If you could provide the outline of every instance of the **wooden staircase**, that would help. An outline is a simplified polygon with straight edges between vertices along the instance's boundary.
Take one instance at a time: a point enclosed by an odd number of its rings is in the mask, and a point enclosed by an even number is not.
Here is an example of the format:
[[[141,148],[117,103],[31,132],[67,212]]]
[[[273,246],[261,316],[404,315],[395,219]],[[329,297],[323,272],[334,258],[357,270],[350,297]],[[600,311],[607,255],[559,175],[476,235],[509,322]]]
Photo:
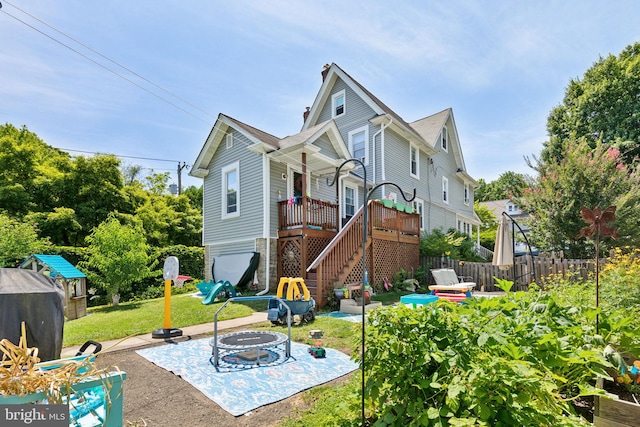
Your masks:
[[[334,238],[316,259],[307,269],[305,282],[316,302],[321,307],[326,305],[328,292],[338,283],[343,283],[356,266],[362,262],[362,258],[363,208],[361,207],[346,225]],[[370,246],[371,240],[369,237],[366,246]]]
[[[369,274],[369,284],[381,283],[383,277],[387,276],[391,277],[402,268],[408,271],[417,268],[419,264],[420,220],[419,215],[412,213],[405,213],[392,208],[385,207],[380,203],[371,200],[367,205],[368,213],[366,251],[366,268]],[[333,288],[342,286],[348,283],[357,283],[362,281],[363,233],[364,211],[362,206],[346,225],[333,238],[305,270],[305,283],[319,307],[326,305]]]

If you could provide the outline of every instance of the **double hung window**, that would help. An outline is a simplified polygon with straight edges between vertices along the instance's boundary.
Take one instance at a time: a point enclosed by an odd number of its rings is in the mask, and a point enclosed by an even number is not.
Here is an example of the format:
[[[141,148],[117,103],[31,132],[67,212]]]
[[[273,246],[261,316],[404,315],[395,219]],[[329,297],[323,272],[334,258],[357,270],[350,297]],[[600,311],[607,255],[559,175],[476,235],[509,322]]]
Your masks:
[[[442,201],[447,204],[449,203],[449,192],[448,179],[444,176],[442,179]]]
[[[418,147],[413,144],[410,144],[410,175],[415,178],[419,179],[419,152]]]
[[[239,162],[236,162],[222,168],[221,176],[222,188],[222,219],[226,218],[238,216],[240,215],[240,185]]]
[[[336,118],[343,115],[345,112],[345,91],[343,90],[336,93],[332,96],[332,118]]]
[[[362,160],[365,165],[369,164],[368,163],[368,125],[349,132],[349,150],[351,154],[354,158]]]

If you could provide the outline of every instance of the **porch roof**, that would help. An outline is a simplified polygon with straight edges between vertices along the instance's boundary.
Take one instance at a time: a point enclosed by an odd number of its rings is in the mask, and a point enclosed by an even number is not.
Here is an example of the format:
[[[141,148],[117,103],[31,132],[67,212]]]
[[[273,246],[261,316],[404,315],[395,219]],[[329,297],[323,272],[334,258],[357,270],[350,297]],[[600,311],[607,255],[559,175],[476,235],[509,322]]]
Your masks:
[[[343,140],[334,120],[329,120],[304,130],[302,132],[286,137],[279,141],[279,145],[280,149],[272,152],[269,155],[272,159],[300,167],[302,167],[302,154],[306,152],[306,166],[308,171],[313,172],[320,175],[332,172],[346,159],[351,157],[347,147]],[[323,135],[327,136],[338,157],[332,157],[322,152],[320,147],[314,144]],[[345,166],[345,170],[350,170],[355,167],[349,164]]]

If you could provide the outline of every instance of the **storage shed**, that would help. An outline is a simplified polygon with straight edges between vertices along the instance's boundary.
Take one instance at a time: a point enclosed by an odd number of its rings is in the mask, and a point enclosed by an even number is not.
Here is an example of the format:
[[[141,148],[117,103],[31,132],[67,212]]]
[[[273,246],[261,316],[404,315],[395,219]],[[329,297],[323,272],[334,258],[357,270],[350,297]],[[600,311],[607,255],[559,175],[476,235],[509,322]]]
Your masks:
[[[19,268],[32,270],[49,276],[61,284],[65,291],[65,315],[68,320],[84,317],[86,313],[87,304],[86,275],[83,273],[61,256],[57,255],[50,255],[34,254],[21,264]]]

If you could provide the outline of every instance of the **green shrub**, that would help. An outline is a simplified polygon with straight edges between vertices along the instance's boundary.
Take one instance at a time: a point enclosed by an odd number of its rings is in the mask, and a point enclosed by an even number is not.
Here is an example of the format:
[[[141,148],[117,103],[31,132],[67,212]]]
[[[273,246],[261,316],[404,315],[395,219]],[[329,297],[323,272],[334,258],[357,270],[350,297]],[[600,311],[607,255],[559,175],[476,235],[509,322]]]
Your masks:
[[[476,261],[480,262],[485,261],[474,252],[474,241],[467,235],[463,234],[451,228],[445,235],[441,230],[437,229],[428,234],[424,234],[421,239],[420,246],[420,255],[427,257],[435,257],[446,256],[452,259],[468,261]]]
[[[552,297],[533,290],[526,293],[509,293],[506,297],[486,299],[478,297],[459,307],[444,300],[416,311],[402,306],[385,308],[371,312],[366,338],[366,393],[374,409],[372,415],[376,426],[394,425],[446,426],[583,425],[567,399],[582,394],[596,393],[590,384],[597,375],[606,375],[604,367],[609,365],[602,355],[604,340],[594,334],[593,324],[584,321],[595,314],[594,309],[562,306]]]

